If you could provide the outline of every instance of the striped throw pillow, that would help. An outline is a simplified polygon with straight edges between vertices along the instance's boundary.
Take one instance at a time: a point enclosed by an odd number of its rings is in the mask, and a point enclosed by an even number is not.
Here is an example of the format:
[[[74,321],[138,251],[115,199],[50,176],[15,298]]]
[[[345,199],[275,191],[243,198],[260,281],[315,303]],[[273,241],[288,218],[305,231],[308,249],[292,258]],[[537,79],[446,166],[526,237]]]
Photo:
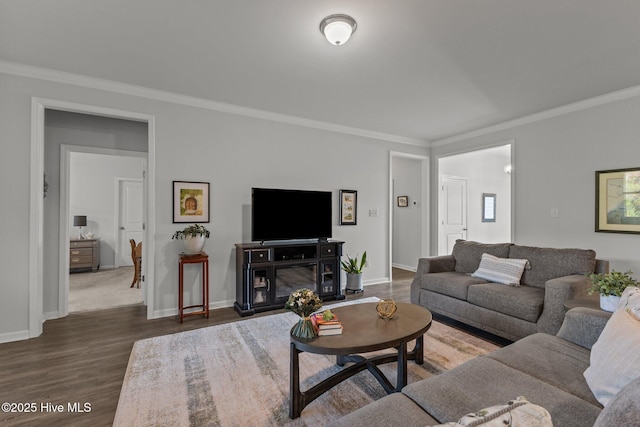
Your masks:
[[[521,277],[529,260],[523,259],[501,258],[485,253],[481,256],[481,261],[477,270],[472,275],[472,276],[493,282],[513,286],[519,286]]]

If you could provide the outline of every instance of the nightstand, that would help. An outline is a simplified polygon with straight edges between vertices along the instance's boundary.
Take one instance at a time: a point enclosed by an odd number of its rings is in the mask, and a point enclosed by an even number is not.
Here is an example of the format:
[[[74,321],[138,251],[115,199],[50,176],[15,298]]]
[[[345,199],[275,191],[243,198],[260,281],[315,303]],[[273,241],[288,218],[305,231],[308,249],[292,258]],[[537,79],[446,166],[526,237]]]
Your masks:
[[[94,272],[98,271],[100,263],[100,238],[95,238],[93,239],[70,239],[70,257],[69,266],[70,270],[83,269],[90,269]]]

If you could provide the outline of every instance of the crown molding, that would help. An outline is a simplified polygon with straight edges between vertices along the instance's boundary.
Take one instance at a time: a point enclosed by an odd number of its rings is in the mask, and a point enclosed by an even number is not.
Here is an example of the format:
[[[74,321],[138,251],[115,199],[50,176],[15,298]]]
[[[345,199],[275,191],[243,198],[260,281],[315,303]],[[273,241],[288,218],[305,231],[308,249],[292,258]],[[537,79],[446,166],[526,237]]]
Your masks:
[[[154,100],[249,117],[345,134],[363,137],[377,140],[426,147],[430,146],[428,141],[378,132],[326,122],[319,121],[247,107],[204,99],[150,88],[60,71],[0,60],[0,73],[49,81],[100,90]]]
[[[540,121],[553,118],[567,114],[618,101],[638,96],[640,95],[640,85],[580,101],[543,111],[479,129],[463,133],[431,142],[430,147],[436,147],[468,139],[493,133]]]

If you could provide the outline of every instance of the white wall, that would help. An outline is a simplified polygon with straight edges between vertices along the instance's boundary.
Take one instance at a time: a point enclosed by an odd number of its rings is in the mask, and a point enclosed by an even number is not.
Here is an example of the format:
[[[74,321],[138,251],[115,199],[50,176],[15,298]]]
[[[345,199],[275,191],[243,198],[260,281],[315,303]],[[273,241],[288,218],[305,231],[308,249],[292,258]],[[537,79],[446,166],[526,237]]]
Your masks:
[[[422,215],[428,213],[422,208],[426,205],[422,199],[422,160],[395,156],[392,159],[392,171],[394,187],[393,196],[393,235],[392,264],[396,267],[412,270],[417,269],[418,260],[422,255]],[[397,207],[397,196],[408,196],[409,203],[408,207]]]
[[[3,297],[0,302],[0,341],[24,337],[28,328],[29,235],[31,100],[33,96],[148,114],[155,116],[156,183],[155,206],[156,223],[155,236],[155,283],[148,283],[155,288],[155,316],[175,314],[177,305],[177,258],[181,247],[170,237],[178,227],[172,223],[172,180],[206,181],[211,183],[211,236],[206,249],[211,256],[210,291],[212,307],[231,305],[235,298],[234,243],[246,240],[250,232],[248,210],[251,186],[330,190],[335,193],[333,238],[346,241],[345,250],[351,253],[367,251],[371,266],[365,270],[365,283],[383,280],[389,276],[388,196],[389,192],[389,150],[426,155],[428,150],[422,147],[225,113],[173,103],[32,78],[0,74],[0,128],[3,134],[0,157],[0,195],[12,202],[0,205],[3,239],[0,245]],[[342,188],[359,190],[358,226],[338,226],[338,191]],[[57,306],[57,292],[44,292],[44,304],[47,310]],[[370,209],[378,209],[378,217],[362,215]]]
[[[504,167],[511,162],[510,145],[496,147],[455,155],[440,158],[439,165],[440,174],[467,178],[467,226],[468,230],[467,239],[488,243],[511,242],[511,176],[504,173]],[[482,222],[482,193],[491,193],[496,194],[496,222]]]
[[[595,171],[640,166],[640,144],[637,139],[640,134],[640,97],[635,97],[616,101],[552,118],[432,148],[432,153],[437,156],[489,145],[497,141],[515,140],[515,160],[513,165],[515,213],[515,243],[539,246],[593,248],[599,258],[611,260],[611,267],[619,271],[631,270],[640,274],[639,235],[629,234],[595,233]],[[549,211],[556,207],[559,212],[559,217],[552,217]]]
[[[84,228],[84,232],[92,231],[100,240],[100,268],[113,268],[115,264],[116,238],[118,214],[115,210],[115,202],[118,195],[117,178],[141,179],[145,159],[137,157],[128,157],[86,153],[70,153],[70,214],[69,223],[72,237],[77,236],[78,228],[73,226],[73,215],[87,215],[87,227]]]

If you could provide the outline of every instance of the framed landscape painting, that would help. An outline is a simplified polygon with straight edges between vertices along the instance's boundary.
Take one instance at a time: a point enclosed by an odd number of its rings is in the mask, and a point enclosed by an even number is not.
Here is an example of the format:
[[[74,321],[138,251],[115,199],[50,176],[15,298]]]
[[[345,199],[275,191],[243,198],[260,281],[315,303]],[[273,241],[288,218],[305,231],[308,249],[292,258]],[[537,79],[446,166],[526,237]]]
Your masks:
[[[596,201],[595,232],[628,233],[640,233],[640,168],[630,168],[612,170],[596,171],[596,192],[595,197]]]
[[[173,181],[173,223],[210,223],[210,204],[209,195],[210,197],[209,183],[205,182]]]
[[[356,225],[357,221],[357,191],[353,190],[340,190],[340,225]]]

